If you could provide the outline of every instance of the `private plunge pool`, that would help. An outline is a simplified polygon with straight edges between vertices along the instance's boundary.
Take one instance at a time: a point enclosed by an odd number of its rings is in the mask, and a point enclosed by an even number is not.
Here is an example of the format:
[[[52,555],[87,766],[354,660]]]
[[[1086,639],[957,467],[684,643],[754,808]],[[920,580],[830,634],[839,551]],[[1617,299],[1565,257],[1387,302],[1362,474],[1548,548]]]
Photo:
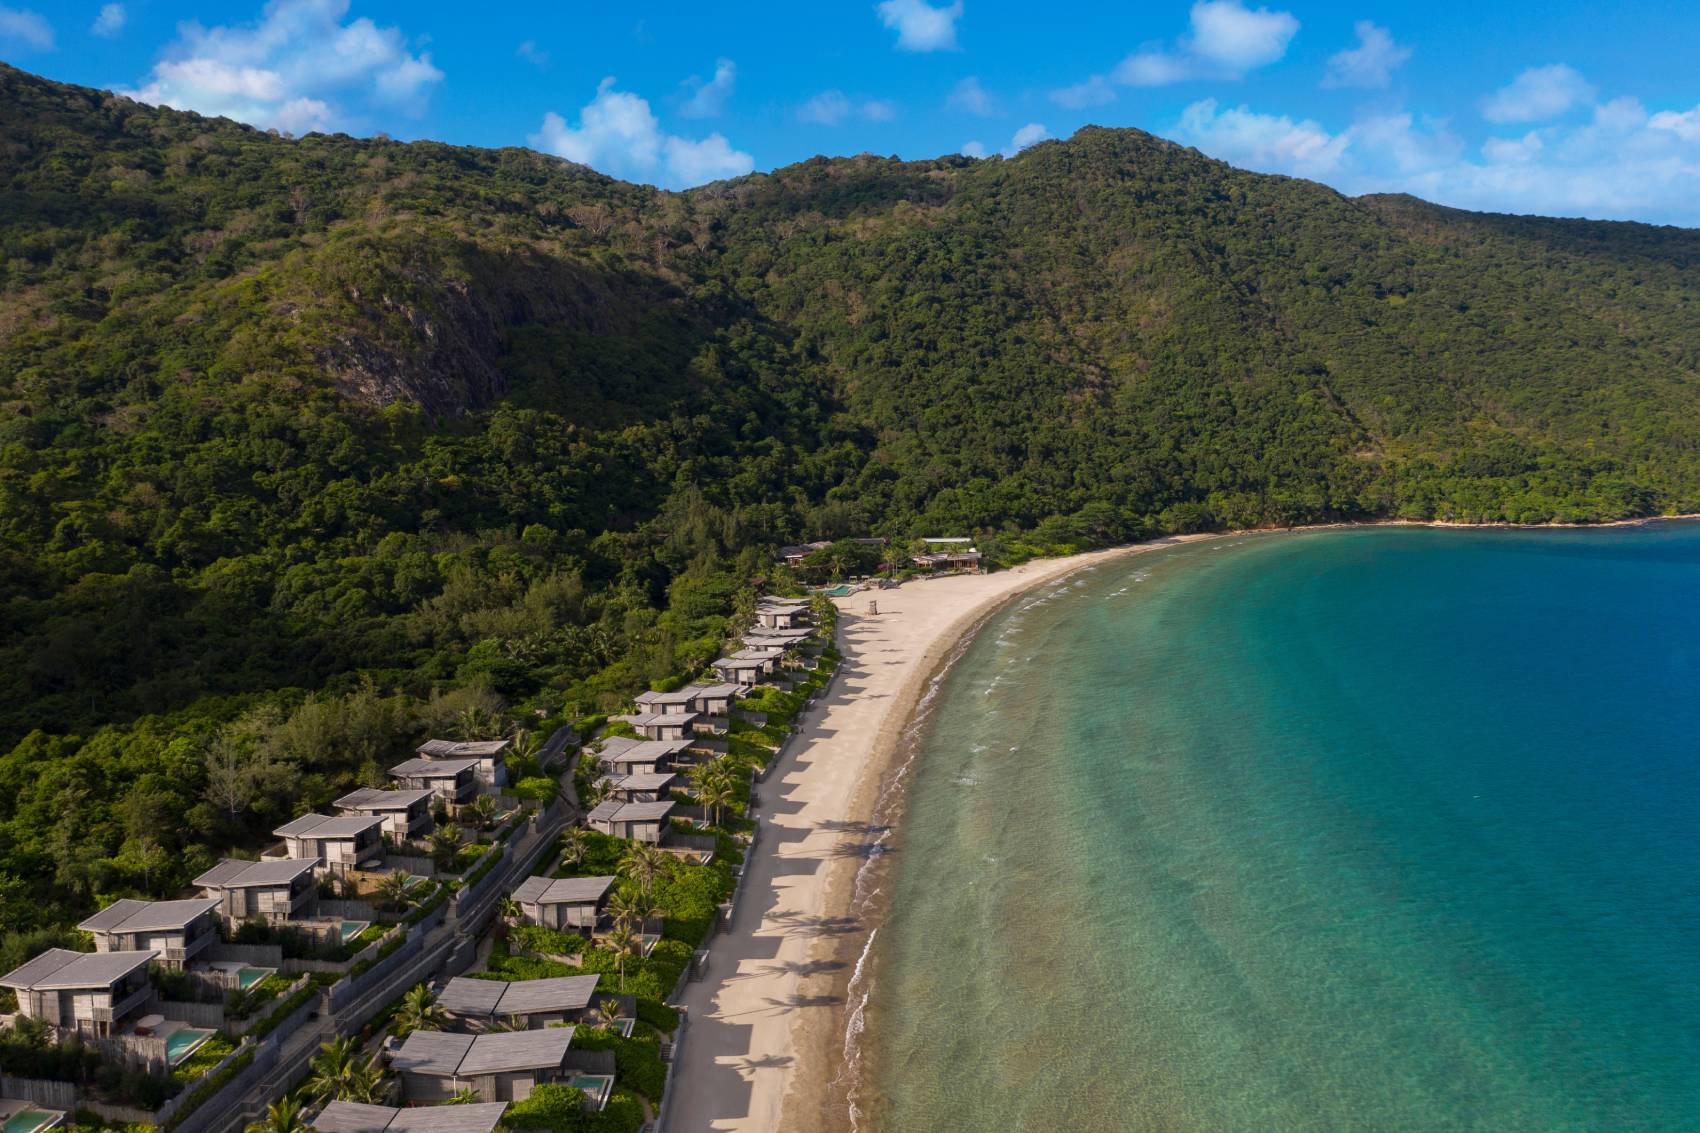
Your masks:
[[[340,943],[347,944],[361,934],[364,930],[370,926],[371,922],[367,921],[344,921],[339,922]]]
[[[211,1029],[188,1027],[180,1027],[165,1037],[167,1057],[170,1066],[175,1067],[183,1062],[197,1049],[217,1032]]]
[[[0,1114],[4,1114],[4,1121],[0,1128],[5,1133],[40,1133],[61,1123],[64,1115],[57,1112],[46,1111],[26,1106],[8,1113],[5,1109],[6,1103],[0,1101]]]
[[[276,973],[276,968],[242,967],[237,973],[237,978],[239,990],[245,991],[255,986],[271,975]]]
[[[586,1096],[589,1110],[599,1111],[606,1107],[615,1078],[607,1075],[575,1074],[568,1080],[566,1084],[583,1092]]]

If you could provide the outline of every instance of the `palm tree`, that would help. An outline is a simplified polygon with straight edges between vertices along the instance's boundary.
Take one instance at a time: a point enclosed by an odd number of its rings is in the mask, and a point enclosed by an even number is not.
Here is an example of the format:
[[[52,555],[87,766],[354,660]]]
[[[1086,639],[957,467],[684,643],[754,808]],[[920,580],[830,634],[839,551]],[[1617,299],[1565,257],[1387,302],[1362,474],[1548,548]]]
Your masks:
[[[440,868],[447,868],[452,866],[464,836],[459,826],[452,824],[435,828],[428,837],[433,859]]]
[[[700,803],[711,808],[712,824],[718,826],[720,809],[731,804],[737,797],[737,786],[736,773],[727,756],[722,756],[691,769],[690,773],[694,791]]]
[[[563,864],[575,868],[583,861],[588,849],[588,836],[585,830],[579,827],[570,827],[561,835],[561,856]]]
[[[358,1073],[358,1041],[351,1036],[344,1036],[324,1042],[310,1064],[311,1073],[307,1085],[308,1092],[317,1099],[328,1101],[341,1097]]]
[[[464,709],[457,718],[455,729],[460,740],[475,740],[498,734],[503,730],[502,722],[494,711],[478,706]]]
[[[607,911],[618,925],[638,933],[643,932],[650,910],[648,899],[638,891],[623,887],[612,895],[607,904]]]
[[[437,1004],[435,998],[424,983],[419,983],[404,994],[393,1017],[393,1031],[399,1037],[405,1037],[417,1030],[436,1030],[447,1024],[447,1015]]]
[[[484,1098],[473,1088],[463,1088],[447,1098],[445,1104],[476,1104],[482,1102]]]
[[[245,1133],[310,1133],[310,1127],[302,1114],[303,1108],[300,1102],[288,1095],[267,1107],[263,1120],[250,1123],[245,1127]]]
[[[625,965],[628,956],[636,956],[641,948],[641,939],[621,923],[606,938],[607,947],[616,954],[621,993],[625,993]]]
[[[521,918],[521,911],[519,905],[509,896],[503,896],[498,901],[498,914],[503,921],[516,922]]]
[[[509,756],[516,762],[527,764],[535,764],[541,744],[535,733],[522,728],[516,730],[512,738]]]
[[[635,843],[621,862],[621,869],[629,877],[639,882],[646,897],[649,893],[654,879],[663,872],[670,859],[668,855],[657,847],[642,843]]]
[[[612,1031],[621,1017],[620,1006],[616,998],[606,997],[599,1001],[591,1014],[592,1025],[595,1029]]]
[[[383,1071],[375,1059],[351,1067],[346,1076],[343,1087],[338,1096],[343,1100],[367,1104],[380,1104],[387,1092]]]
[[[413,881],[413,875],[404,870],[397,870],[383,877],[378,886],[378,893],[384,904],[390,908],[397,909],[406,907],[409,902],[409,894]]]
[[[498,808],[495,799],[488,795],[479,795],[466,807],[467,811],[477,823],[480,829],[489,829],[498,812]]]

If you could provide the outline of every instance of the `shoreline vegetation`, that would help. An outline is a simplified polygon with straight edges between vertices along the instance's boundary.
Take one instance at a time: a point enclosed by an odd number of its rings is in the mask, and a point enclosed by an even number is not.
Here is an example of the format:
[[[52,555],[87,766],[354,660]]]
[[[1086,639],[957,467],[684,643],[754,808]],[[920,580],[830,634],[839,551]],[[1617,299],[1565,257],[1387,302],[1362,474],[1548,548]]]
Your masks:
[[[1088,568],[1146,552],[1214,539],[1370,527],[1518,530],[1593,529],[1700,520],[1700,514],[1683,514],[1590,524],[1478,524],[1406,520],[1359,521],[1178,535],[1052,559],[1037,559],[997,573],[918,579],[894,590],[866,590],[835,600],[840,612],[837,642],[843,656],[839,673],[757,789],[763,831],[749,855],[747,889],[726,935],[713,943],[707,978],[688,987],[684,1002],[692,1018],[689,1039],[680,1048],[670,1133],[711,1129],[852,1130],[849,1101],[861,1069],[853,1046],[859,1027],[860,975],[883,916],[880,864],[886,839],[900,820],[907,772],[925,727],[925,704],[986,622],[1013,601]]]

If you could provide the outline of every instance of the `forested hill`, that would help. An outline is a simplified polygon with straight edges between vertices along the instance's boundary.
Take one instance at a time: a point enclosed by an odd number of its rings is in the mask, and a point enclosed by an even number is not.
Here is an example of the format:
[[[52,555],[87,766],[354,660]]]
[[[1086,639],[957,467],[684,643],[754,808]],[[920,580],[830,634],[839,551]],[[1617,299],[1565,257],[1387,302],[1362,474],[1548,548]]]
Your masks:
[[[316,135],[294,140],[0,69],[0,752],[0,854],[0,924],[28,926],[116,891],[168,889],[183,873],[144,867],[156,836],[173,862],[256,837],[275,816],[340,789],[467,705],[558,714],[591,710],[699,665],[717,648],[730,608],[786,540],[970,532],[1005,557],[1176,530],[1379,515],[1567,522],[1700,508],[1700,234],[1686,230],[1465,214],[1398,197],[1349,199],[1314,183],[1245,173],[1134,130],[1089,129],[1006,160],[823,159],[678,195],[621,183],[537,153]],[[204,753],[219,742],[255,761],[255,795],[242,814],[221,814],[204,800]]]

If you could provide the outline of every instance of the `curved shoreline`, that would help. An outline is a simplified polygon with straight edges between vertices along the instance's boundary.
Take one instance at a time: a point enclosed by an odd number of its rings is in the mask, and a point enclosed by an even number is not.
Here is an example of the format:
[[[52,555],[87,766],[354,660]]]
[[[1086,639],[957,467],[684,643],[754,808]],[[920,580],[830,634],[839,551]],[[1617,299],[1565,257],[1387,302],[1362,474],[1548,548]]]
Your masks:
[[[687,1130],[842,1130],[851,1128],[848,1102],[858,1071],[850,1061],[859,1012],[851,997],[868,991],[857,982],[875,934],[882,848],[902,807],[903,785],[926,721],[926,700],[987,619],[1022,594],[1081,570],[1126,556],[1200,540],[1257,533],[1236,531],[1172,537],[1054,560],[1038,560],[998,574],[935,579],[840,598],[839,644],[845,658],[838,675],[758,788],[762,834],[751,856],[745,893],[727,937],[713,944],[706,980],[688,986],[684,999],[692,1020],[676,1069],[666,1133]],[[1464,527],[1484,525],[1384,521],[1322,525],[1297,530],[1390,525]]]

